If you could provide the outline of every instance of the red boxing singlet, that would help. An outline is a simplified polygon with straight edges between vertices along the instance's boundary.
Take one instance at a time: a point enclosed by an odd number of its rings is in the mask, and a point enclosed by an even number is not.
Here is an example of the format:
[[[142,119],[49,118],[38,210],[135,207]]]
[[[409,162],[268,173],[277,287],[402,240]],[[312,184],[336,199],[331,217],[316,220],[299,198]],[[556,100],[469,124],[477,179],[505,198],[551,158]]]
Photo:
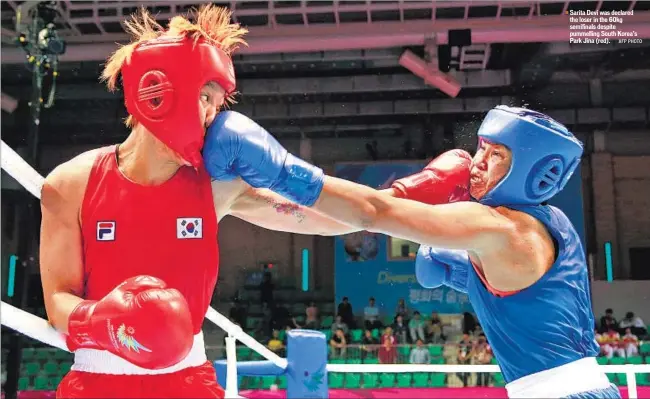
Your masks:
[[[192,314],[195,335],[199,333],[216,284],[219,258],[217,235],[218,228],[211,187],[211,179],[203,167],[198,173],[190,167],[182,167],[169,181],[157,186],[142,186],[127,179],[118,168],[115,145],[100,151],[91,171],[83,201],[81,213],[83,244],[85,290],[84,299],[99,300],[128,278],[138,275],[150,275],[162,279],[169,287],[178,289],[188,301]]]

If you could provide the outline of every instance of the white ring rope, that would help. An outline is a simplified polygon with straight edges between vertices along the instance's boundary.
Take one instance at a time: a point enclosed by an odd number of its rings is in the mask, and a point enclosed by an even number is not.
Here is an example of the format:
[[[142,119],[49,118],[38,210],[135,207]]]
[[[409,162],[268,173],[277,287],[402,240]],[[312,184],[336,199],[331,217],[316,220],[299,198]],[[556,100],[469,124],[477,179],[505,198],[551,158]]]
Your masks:
[[[501,371],[498,365],[463,365],[445,364],[441,365],[425,364],[377,364],[373,365],[367,364],[327,364],[327,372],[354,373],[372,372],[383,373],[429,372],[450,373],[462,373],[467,372],[482,373],[484,372],[497,373]],[[650,373],[650,364],[635,365],[629,364],[624,365],[601,365],[605,373]]]
[[[15,307],[2,301],[0,312],[1,324],[19,332],[32,338],[63,350],[69,351],[64,338],[62,334],[57,331],[45,320]]]
[[[56,332],[47,321],[16,308],[2,301],[1,324],[10,328],[45,343],[66,350],[68,349],[60,333]],[[10,147],[2,140],[1,145],[0,159],[2,168],[28,191],[37,198],[41,198],[41,189],[44,183],[44,178]],[[238,326],[210,306],[206,313],[206,318],[224,330],[231,336],[242,342],[279,367],[287,368],[287,361],[271,351],[245,332]]]

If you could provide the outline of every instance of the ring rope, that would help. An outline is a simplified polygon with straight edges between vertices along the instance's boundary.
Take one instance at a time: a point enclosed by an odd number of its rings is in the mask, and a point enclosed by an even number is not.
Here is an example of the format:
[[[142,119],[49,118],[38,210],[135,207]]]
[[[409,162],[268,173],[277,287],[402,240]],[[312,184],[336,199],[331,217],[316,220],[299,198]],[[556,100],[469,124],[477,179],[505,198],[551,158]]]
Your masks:
[[[446,364],[442,365],[424,364],[377,364],[373,365],[365,364],[327,364],[327,372],[352,373],[372,372],[391,373],[420,372],[462,373],[467,372],[483,373],[484,372],[497,373],[501,371],[498,365],[462,365]],[[624,373],[628,372],[637,373],[650,373],[650,364],[635,365],[629,364],[624,365],[600,365],[606,373]]]

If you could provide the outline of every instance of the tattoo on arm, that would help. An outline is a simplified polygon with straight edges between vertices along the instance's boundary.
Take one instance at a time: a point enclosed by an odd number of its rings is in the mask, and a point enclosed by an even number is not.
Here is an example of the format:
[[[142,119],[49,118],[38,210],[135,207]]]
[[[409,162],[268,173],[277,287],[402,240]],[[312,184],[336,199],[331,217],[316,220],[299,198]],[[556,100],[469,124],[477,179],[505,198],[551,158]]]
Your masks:
[[[277,201],[270,197],[259,194],[257,194],[256,199],[264,202],[271,206],[277,213],[295,216],[299,224],[304,221],[306,217],[306,214],[302,210],[300,206],[296,204],[288,202],[283,202]]]

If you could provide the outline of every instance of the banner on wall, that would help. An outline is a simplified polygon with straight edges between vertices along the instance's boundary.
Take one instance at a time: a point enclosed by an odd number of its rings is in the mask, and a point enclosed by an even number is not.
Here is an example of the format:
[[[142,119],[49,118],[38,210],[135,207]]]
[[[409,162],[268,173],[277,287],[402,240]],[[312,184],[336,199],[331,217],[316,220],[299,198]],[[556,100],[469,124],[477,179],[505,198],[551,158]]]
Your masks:
[[[380,234],[365,232],[358,232],[335,238],[335,292],[337,303],[344,297],[348,297],[356,314],[361,314],[370,297],[374,297],[384,317],[394,315],[399,300],[403,298],[410,309],[428,316],[431,312],[448,313],[460,313],[472,310],[466,295],[444,287],[431,290],[425,289],[418,284],[414,272],[414,259],[419,245],[404,240],[396,239]],[[362,184],[378,189],[388,188],[394,180],[418,172],[425,166],[424,162],[382,162],[377,163],[354,163],[336,164],[335,176]],[[563,210],[576,227],[584,245],[584,222],[582,206],[581,183],[580,171],[578,170],[562,192],[549,202]]]

